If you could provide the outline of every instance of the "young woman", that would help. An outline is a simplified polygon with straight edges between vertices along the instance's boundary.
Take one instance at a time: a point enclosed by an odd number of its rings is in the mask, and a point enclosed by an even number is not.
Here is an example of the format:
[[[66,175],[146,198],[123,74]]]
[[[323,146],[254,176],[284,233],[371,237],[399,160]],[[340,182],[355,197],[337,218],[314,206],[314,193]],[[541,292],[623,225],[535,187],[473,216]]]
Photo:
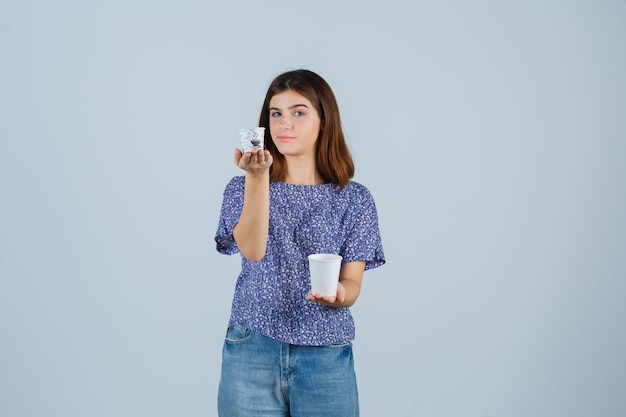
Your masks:
[[[352,351],[355,328],[349,308],[359,296],[364,271],[381,265],[385,262],[374,201],[368,189],[352,180],[354,165],[345,141],[336,100],[330,86],[316,73],[306,70],[295,70],[280,75],[270,84],[261,112],[259,126],[265,127],[265,149],[244,153],[235,149],[234,163],[246,173],[232,179],[225,189],[218,228],[215,238],[218,251],[225,254],[241,253],[242,270],[237,280],[229,324],[224,344],[218,402],[219,416],[358,416],[358,398]],[[336,295],[326,296],[311,293],[307,256],[314,253],[334,253],[343,257]]]

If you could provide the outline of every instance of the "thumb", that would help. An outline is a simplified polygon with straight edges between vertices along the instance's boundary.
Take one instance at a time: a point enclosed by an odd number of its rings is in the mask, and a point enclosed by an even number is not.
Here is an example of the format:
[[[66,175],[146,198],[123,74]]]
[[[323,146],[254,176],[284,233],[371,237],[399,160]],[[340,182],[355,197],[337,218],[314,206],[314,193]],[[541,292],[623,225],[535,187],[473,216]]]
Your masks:
[[[345,300],[345,290],[344,286],[340,283],[338,283],[337,294],[336,298],[336,302],[341,303]]]
[[[235,165],[239,166],[239,162],[243,154],[242,153],[240,149],[236,148],[235,147],[234,154],[234,161]]]

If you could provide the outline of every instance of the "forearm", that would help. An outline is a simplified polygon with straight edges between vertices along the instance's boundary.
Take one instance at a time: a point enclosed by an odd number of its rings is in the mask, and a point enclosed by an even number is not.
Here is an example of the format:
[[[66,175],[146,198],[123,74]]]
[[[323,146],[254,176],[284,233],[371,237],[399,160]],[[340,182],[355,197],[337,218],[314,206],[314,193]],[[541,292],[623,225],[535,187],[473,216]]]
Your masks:
[[[241,214],[238,222],[233,231],[233,236],[242,255],[253,262],[258,262],[265,256],[267,245],[269,225],[269,172],[258,175],[246,174],[244,190],[244,200]]]

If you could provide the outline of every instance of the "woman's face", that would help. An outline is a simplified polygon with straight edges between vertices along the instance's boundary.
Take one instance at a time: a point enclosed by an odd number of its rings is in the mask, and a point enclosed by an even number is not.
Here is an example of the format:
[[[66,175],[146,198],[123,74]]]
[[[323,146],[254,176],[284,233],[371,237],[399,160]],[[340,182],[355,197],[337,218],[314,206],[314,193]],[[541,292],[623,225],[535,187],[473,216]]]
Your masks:
[[[287,90],[273,96],[270,101],[269,108],[269,126],[272,139],[279,152],[284,155],[295,156],[311,155],[315,153],[315,143],[319,134],[321,122],[317,111],[310,101],[300,94],[292,90]]]

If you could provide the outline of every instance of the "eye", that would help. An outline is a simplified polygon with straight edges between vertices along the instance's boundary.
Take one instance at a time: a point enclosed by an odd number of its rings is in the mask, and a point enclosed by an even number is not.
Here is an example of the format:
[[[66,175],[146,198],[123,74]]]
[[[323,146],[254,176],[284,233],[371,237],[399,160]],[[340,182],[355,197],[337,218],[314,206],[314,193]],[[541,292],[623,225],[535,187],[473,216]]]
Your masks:
[[[300,116],[304,116],[305,114],[304,112],[300,111],[296,111],[295,113],[294,111],[294,115],[300,117]]]
[[[281,115],[280,112],[279,112],[275,111],[277,112],[272,112],[270,113],[270,117],[279,117]]]

